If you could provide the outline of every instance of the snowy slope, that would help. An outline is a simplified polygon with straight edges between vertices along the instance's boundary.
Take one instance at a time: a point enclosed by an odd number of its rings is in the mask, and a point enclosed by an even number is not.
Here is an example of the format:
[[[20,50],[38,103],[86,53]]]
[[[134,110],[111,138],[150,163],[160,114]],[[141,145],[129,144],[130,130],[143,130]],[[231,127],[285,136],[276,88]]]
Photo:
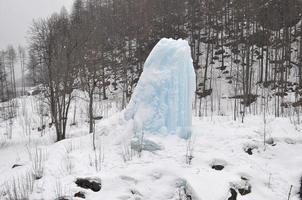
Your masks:
[[[126,128],[119,114],[97,124],[97,129],[99,145],[98,150],[101,149],[103,157],[100,171],[96,170],[93,164],[94,154],[91,135],[72,138],[55,144],[49,145],[38,144],[47,154],[44,164],[44,172],[42,178],[34,182],[34,189],[30,199],[40,199],[51,200],[57,198],[57,188],[61,188],[60,194],[69,197],[80,191],[84,192],[87,199],[135,199],[154,200],[179,199],[179,195],[185,186],[194,199],[219,200],[227,199],[230,195],[229,188],[240,188],[247,185],[251,185],[251,193],[241,196],[239,193],[237,199],[267,199],[276,200],[287,199],[291,184],[293,187],[291,196],[292,200],[298,199],[299,179],[301,175],[302,157],[298,155],[302,153],[302,134],[287,119],[271,117],[267,126],[268,137],[272,137],[274,141],[273,145],[267,144],[264,151],[263,138],[263,122],[260,116],[249,116],[244,124],[232,121],[231,117],[197,118],[193,119],[193,137],[191,145],[193,158],[190,165],[186,163],[186,150],[189,142],[175,136],[146,135],[144,139],[152,141],[161,146],[161,150],[153,152],[143,151],[140,157],[135,151],[125,163],[123,157],[125,149],[129,147],[131,126]],[[31,168],[31,162],[25,148],[26,143],[21,143],[8,145],[0,150],[1,158],[0,164],[1,176],[0,180],[2,184],[10,182],[12,173],[16,176]],[[79,177],[96,177],[102,180],[102,191],[96,192],[78,187],[74,182]],[[226,166],[220,171],[212,169],[213,164]],[[254,148],[251,156],[243,150],[249,147]],[[17,162],[25,165],[14,169],[10,167]],[[78,127],[78,131],[86,132],[86,127]]]

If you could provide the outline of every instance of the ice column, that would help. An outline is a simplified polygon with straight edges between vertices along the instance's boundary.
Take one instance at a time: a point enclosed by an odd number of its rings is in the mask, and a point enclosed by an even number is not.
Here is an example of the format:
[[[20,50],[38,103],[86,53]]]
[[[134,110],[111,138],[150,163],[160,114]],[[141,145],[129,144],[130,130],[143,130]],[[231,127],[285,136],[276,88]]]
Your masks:
[[[179,39],[179,40],[168,39],[164,38],[159,41],[153,49],[145,62],[143,71],[128,105],[125,110],[125,120],[134,120],[135,132],[139,133],[143,131],[156,134],[177,134],[185,139],[191,134],[192,116],[192,100],[195,89],[195,74],[192,61],[190,48],[187,41]]]

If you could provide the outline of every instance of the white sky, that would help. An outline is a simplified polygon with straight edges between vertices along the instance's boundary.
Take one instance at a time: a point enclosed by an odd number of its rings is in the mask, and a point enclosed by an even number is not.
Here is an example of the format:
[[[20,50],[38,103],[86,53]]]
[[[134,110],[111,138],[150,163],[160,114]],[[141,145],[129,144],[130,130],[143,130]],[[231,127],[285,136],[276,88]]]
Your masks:
[[[40,17],[46,17],[50,15],[54,12],[59,12],[64,5],[68,10],[70,10],[73,0],[0,0],[0,49],[3,49],[7,47],[7,45],[12,44],[15,48],[20,44],[24,46],[26,45],[26,36],[33,19],[36,19]]]

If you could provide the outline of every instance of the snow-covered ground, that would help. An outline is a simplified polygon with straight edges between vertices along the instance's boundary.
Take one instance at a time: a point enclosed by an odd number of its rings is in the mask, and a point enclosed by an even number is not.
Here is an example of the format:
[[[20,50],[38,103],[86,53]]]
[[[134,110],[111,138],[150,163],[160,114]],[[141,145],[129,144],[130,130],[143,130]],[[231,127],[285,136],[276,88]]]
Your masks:
[[[69,127],[68,132],[70,138],[57,143],[53,143],[54,129],[46,128],[45,135],[41,137],[38,131],[32,131],[30,141],[28,136],[22,136],[20,123],[15,124],[13,139],[0,148],[0,182],[2,191],[0,199],[5,199],[5,192],[14,181],[22,185],[28,182],[25,175],[31,170],[38,153],[42,159],[43,169],[41,173],[41,177],[33,182],[33,191],[29,199],[39,199],[52,200],[64,195],[66,199],[80,199],[72,196],[82,190],[88,200],[103,199],[128,199],[157,200],[178,199],[186,193],[196,200],[226,200],[231,196],[229,188],[234,188],[238,192],[237,200],[248,199],[282,200],[287,198],[292,184],[291,200],[298,199],[299,179],[302,174],[302,134],[296,126],[292,125],[288,119],[268,117],[267,134],[268,144],[264,145],[263,123],[262,116],[251,116],[247,117],[244,124],[233,121],[230,116],[218,116],[211,118],[193,118],[193,135],[191,140],[185,140],[173,135],[164,136],[145,134],[144,139],[146,145],[141,154],[130,148],[131,138],[131,124],[126,124],[121,118],[121,113],[96,123],[97,148],[94,152],[92,142],[92,135],[87,135],[87,123],[73,127]],[[102,188],[98,193],[79,187],[75,184],[76,178],[90,178],[101,180]],[[251,193],[244,195],[239,194],[238,189],[251,189]],[[225,166],[222,170],[216,170],[212,168],[213,164]],[[18,167],[12,168],[15,164],[23,165]],[[6,122],[2,122],[0,126],[4,126]],[[187,162],[192,158],[191,164]]]

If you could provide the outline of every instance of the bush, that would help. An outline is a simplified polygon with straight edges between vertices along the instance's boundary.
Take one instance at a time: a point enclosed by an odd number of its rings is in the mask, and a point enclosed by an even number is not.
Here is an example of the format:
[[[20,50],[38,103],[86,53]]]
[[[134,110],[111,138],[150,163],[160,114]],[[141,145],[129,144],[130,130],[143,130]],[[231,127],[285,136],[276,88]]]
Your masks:
[[[95,149],[92,155],[89,155],[89,163],[91,167],[95,167],[95,169],[98,173],[99,170],[100,172],[104,163],[104,148],[103,150],[102,145],[100,145],[98,149]]]
[[[34,177],[36,180],[41,178],[43,177],[44,169],[44,164],[46,160],[47,156],[47,152],[41,148],[35,147],[33,151],[31,150],[29,150],[29,156],[32,163],[32,169]]]
[[[124,161],[124,162],[131,161],[133,157],[134,152],[132,151],[131,144],[125,144],[122,146],[122,150],[121,154]]]
[[[10,180],[4,183],[4,191],[5,199],[10,200],[27,200],[29,199],[29,195],[31,194],[33,190],[34,180],[33,174],[29,171],[24,174],[14,177]]]
[[[6,147],[8,142],[6,137],[4,136],[0,136],[0,149]]]

